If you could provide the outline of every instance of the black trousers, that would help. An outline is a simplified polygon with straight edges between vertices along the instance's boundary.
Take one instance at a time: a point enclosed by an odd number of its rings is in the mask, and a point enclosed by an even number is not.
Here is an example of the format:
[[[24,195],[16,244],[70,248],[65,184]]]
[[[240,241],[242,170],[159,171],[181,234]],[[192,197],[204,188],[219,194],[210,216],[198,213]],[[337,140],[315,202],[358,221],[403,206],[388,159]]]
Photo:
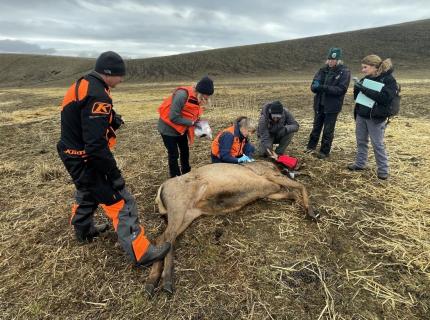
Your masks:
[[[136,202],[132,194],[125,188],[119,191],[114,189],[110,180],[102,173],[92,166],[87,164],[84,159],[77,156],[71,156],[66,154],[59,143],[57,149],[60,157],[67,170],[72,178],[76,188],[75,203],[72,208],[72,215],[69,223],[74,226],[76,232],[85,235],[89,233],[91,228],[94,224],[93,217],[95,211],[100,204],[105,213],[112,221],[115,230],[118,236],[118,240],[123,249],[134,263],[138,263],[145,253],[149,245],[149,241],[145,235],[143,226],[139,222],[138,210]]]
[[[170,177],[180,176],[181,174],[185,174],[190,172],[191,168],[189,162],[189,153],[188,138],[186,133],[180,136],[169,136],[161,134],[163,141],[168,153],[168,161]],[[180,158],[181,170],[179,167],[178,162],[178,158]]]
[[[330,153],[331,148],[334,136],[335,127],[337,119],[338,113],[326,113],[319,111],[320,112],[315,112],[312,132],[311,132],[307,146],[308,149],[316,149],[322,130],[323,132],[321,142],[320,152],[327,155]]]

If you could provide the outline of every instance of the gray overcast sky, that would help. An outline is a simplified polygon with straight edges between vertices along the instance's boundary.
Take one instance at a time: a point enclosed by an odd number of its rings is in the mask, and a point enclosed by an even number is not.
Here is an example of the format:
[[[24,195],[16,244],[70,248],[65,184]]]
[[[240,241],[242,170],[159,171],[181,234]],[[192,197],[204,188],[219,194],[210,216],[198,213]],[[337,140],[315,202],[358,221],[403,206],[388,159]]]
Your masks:
[[[207,1],[185,0],[180,1],[166,0],[139,1],[135,0],[50,0],[42,1],[0,0],[0,52],[16,52],[79,56],[97,56],[101,51],[112,50],[131,58],[157,56],[232,46],[285,40],[392,24],[421,19],[430,18],[430,4],[428,0],[374,0],[370,1],[352,0],[347,1],[275,0],[217,0]]]

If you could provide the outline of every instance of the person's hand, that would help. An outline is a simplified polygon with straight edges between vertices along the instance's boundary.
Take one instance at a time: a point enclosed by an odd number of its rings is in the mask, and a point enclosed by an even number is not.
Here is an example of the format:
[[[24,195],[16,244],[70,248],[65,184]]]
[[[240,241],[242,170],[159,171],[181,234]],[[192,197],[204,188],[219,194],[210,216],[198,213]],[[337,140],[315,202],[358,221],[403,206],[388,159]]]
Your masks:
[[[121,174],[121,172],[117,169],[108,174],[108,177],[111,182],[112,188],[118,191],[123,190],[125,187],[125,181]]]
[[[318,80],[314,80],[311,86],[311,89],[314,91],[319,91],[320,82]]]
[[[116,112],[114,117],[113,118],[112,123],[112,127],[115,131],[116,130],[123,124],[124,124],[124,122],[121,115],[117,113]]]
[[[267,148],[266,151],[269,157],[275,160],[278,160],[278,156],[279,158],[278,154],[277,154],[273,151],[271,149]]]
[[[124,189],[125,187],[125,181],[123,177],[121,176],[118,177],[118,178],[112,181],[112,186],[115,190],[119,191]]]
[[[242,157],[238,158],[238,163],[242,163],[251,162],[251,160],[248,156],[244,155]]]
[[[354,84],[354,89],[359,90],[357,91],[362,91],[366,90],[364,89],[365,87],[361,84],[363,83],[357,82]]]

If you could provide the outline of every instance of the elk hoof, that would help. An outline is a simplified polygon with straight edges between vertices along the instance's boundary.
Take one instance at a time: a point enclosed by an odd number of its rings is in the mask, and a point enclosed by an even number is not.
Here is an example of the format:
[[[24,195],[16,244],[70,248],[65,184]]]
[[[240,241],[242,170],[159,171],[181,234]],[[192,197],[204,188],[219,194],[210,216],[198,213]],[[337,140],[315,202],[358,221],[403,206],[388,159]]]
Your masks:
[[[154,295],[155,287],[153,284],[146,284],[145,287],[145,291],[151,299]]]
[[[307,218],[313,221],[319,221],[319,220],[321,216],[320,212],[318,210],[314,210],[310,208],[307,213]]]
[[[170,294],[173,294],[173,284],[170,282],[165,282],[163,285],[163,290]]]

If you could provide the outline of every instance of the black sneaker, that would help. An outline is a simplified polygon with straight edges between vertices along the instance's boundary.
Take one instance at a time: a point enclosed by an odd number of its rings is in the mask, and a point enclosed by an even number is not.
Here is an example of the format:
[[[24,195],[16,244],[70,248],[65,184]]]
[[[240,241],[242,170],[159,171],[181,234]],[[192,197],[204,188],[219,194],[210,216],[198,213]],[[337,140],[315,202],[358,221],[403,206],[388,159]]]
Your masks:
[[[309,154],[314,152],[315,150],[316,149],[306,148],[304,151],[304,153]]]
[[[351,171],[361,171],[365,169],[363,168],[358,166],[354,163],[350,164],[346,167]]]
[[[326,154],[322,152],[319,152],[316,157],[319,159],[325,159],[329,157],[329,154]]]
[[[387,180],[389,175],[387,174],[389,173],[379,173],[378,172],[377,177],[382,180]]]
[[[158,246],[155,246],[151,244],[150,245],[146,253],[145,254],[137,264],[138,266],[147,267],[151,265],[155,262],[164,258],[169,251],[171,247],[171,245],[168,241]]]
[[[103,223],[101,224],[95,225],[91,225],[89,231],[84,231],[80,229],[75,229],[75,233],[77,241],[81,243],[83,243],[92,242],[94,238],[98,236],[108,230],[108,224]]]

